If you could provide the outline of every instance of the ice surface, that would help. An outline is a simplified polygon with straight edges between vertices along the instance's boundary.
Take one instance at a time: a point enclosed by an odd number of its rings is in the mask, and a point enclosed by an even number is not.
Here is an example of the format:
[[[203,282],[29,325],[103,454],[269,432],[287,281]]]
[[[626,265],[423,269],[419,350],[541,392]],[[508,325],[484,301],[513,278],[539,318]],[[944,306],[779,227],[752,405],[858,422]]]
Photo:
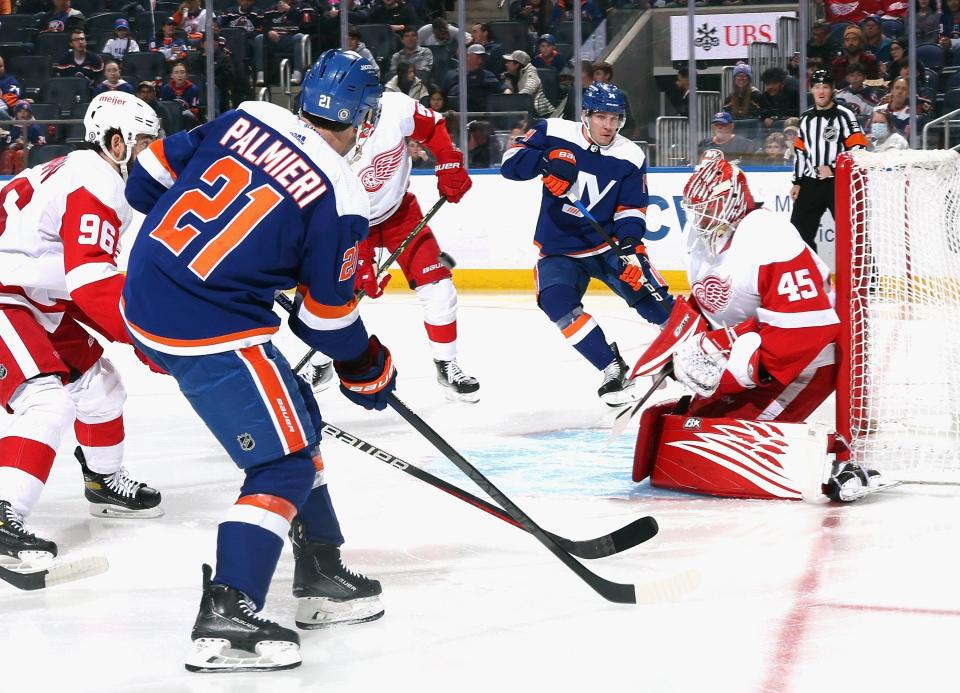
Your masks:
[[[241,476],[185,403],[172,380],[146,372],[125,347],[110,350],[127,383],[127,465],[133,475],[162,489],[167,516],[156,520],[99,520],[88,516],[72,440],[65,441],[30,527],[59,543],[64,558],[105,554],[112,567],[104,576],[27,594],[0,582],[0,688],[4,691],[187,691],[195,693],[318,691],[811,691],[946,691],[960,688],[955,650],[960,632],[958,493],[955,487],[905,485],[844,508],[800,503],[720,500],[656,491],[629,481],[635,425],[607,450],[602,447],[613,416],[594,395],[600,376],[570,349],[528,295],[471,295],[460,297],[461,364],[482,381],[482,401],[476,405],[446,403],[433,381],[434,371],[413,294],[392,294],[364,305],[365,320],[396,354],[400,396],[546,529],[576,539],[604,534],[642,515],[653,514],[662,526],[659,537],[627,553],[586,564],[615,582],[642,582],[696,567],[704,576],[700,589],[676,603],[636,607],[607,604],[526,534],[334,440],[323,446],[330,486],[348,542],[344,552],[348,565],[383,580],[386,616],[377,622],[302,633],[304,665],[290,672],[232,675],[191,675],[182,668],[200,592],[200,563],[214,559],[216,525],[236,496]],[[392,412],[369,413],[347,402],[334,388],[319,397],[328,421],[478,494],[478,490]],[[587,295],[586,306],[632,363],[653,333],[614,297]],[[286,548],[272,586],[265,615],[293,626],[292,557]],[[294,363],[306,349],[284,330],[276,341]]]

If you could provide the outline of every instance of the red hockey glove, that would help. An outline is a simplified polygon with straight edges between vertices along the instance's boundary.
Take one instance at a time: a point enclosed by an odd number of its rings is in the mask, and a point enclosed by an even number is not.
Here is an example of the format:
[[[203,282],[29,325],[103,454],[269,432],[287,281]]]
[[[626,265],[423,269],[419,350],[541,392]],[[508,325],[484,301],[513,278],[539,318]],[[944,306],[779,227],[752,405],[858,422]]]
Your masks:
[[[457,203],[472,186],[472,182],[464,166],[464,160],[463,153],[456,149],[452,149],[441,153],[437,157],[437,163],[435,171],[439,193],[451,203]]]
[[[378,282],[377,275],[378,267],[374,260],[373,250],[365,243],[361,243],[359,247],[359,261],[355,276],[355,292],[363,291],[364,295],[374,299],[379,298],[383,293],[384,289],[392,278],[390,274],[385,272]]]
[[[546,152],[546,163],[544,167],[542,182],[549,192],[556,197],[564,197],[568,192],[577,178],[576,158],[573,152],[567,149],[555,148]]]
[[[396,388],[396,373],[389,350],[381,344],[376,336],[370,336],[366,349],[357,357],[348,361],[334,361],[334,367],[341,380],[340,388],[344,395],[353,402],[367,409],[384,410],[387,406],[389,394]]]

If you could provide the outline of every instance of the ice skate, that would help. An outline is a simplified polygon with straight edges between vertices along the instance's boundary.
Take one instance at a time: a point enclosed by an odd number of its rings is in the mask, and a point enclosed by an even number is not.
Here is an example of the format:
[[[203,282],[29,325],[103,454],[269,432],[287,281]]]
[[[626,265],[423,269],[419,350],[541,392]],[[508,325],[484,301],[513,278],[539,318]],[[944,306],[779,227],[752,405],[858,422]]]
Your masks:
[[[99,474],[90,470],[79,445],[74,452],[81,466],[85,485],[85,496],[90,504],[89,508],[90,514],[96,517],[126,518],[130,517],[143,518],[154,518],[162,516],[164,512],[159,505],[162,498],[160,492],[142,483],[131,479],[123,467],[111,474]]]
[[[293,585],[293,593],[299,600],[295,623],[301,629],[316,629],[338,624],[349,624],[370,621],[380,618],[385,613],[379,598],[382,591],[379,581],[351,571],[343,565],[338,546],[305,541],[301,524],[296,518],[291,527],[291,537],[296,562]]]
[[[898,484],[900,482],[885,480],[877,470],[869,469],[850,462],[834,463],[833,470],[827,482],[824,486],[823,492],[832,500],[838,502],[853,502],[869,494]]]
[[[443,389],[445,397],[452,401],[461,401],[473,403],[478,401],[480,385],[477,379],[464,373],[460,368],[456,360],[443,361],[434,359],[437,370],[437,380]]]
[[[319,393],[329,388],[331,381],[332,383],[334,373],[332,360],[318,352],[311,357],[308,363],[300,373],[300,377],[308,383],[309,383],[314,393]]]
[[[614,359],[603,371],[602,382],[597,394],[607,406],[615,407],[630,403],[636,400],[635,382],[628,377],[629,369],[620,354],[616,343],[611,343],[610,346],[614,354]]]
[[[0,567],[19,573],[35,572],[49,568],[58,552],[57,546],[54,542],[37,537],[25,528],[23,517],[13,508],[9,502],[0,500]]]
[[[199,612],[191,635],[193,646],[185,663],[186,669],[193,672],[271,671],[295,668],[301,664],[298,633],[256,615],[253,605],[244,593],[229,586],[211,583],[212,570],[209,565],[203,564],[203,592]]]

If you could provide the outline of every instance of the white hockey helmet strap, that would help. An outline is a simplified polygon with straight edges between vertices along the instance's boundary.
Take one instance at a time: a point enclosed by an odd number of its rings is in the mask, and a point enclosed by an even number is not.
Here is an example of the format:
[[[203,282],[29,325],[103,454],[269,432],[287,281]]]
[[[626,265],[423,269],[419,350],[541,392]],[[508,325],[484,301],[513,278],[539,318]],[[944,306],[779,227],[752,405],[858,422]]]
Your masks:
[[[129,161],[138,136],[143,134],[157,139],[161,134],[159,118],[154,110],[144,101],[131,94],[116,91],[101,94],[94,97],[88,107],[84,117],[85,137],[86,142],[99,145],[106,156],[117,165],[125,168]],[[118,130],[127,149],[122,159],[115,158],[110,150],[110,143],[106,141],[107,133],[113,129]]]

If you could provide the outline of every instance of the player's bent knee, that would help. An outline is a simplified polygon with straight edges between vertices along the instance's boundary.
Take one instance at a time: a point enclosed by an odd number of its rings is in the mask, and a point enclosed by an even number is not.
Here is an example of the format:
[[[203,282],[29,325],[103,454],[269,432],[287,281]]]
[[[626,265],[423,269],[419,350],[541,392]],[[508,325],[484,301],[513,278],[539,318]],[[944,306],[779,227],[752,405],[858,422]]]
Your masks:
[[[58,376],[41,376],[24,382],[16,391],[8,404],[15,414],[15,419],[4,435],[18,435],[42,442],[56,449],[63,431],[73,424],[76,414],[75,405]]]
[[[579,309],[582,313],[582,307],[579,294],[573,287],[553,285],[544,289],[538,294],[538,304],[551,321],[556,323]]]
[[[74,400],[78,414],[88,423],[111,420],[121,415],[126,398],[126,392],[117,369],[108,359],[102,357],[76,381],[67,386],[67,391]]]
[[[312,450],[308,447],[286,456],[244,469],[246,479],[241,489],[241,495],[266,494],[277,496],[290,501],[298,509],[302,506],[312,489],[316,473]]]

